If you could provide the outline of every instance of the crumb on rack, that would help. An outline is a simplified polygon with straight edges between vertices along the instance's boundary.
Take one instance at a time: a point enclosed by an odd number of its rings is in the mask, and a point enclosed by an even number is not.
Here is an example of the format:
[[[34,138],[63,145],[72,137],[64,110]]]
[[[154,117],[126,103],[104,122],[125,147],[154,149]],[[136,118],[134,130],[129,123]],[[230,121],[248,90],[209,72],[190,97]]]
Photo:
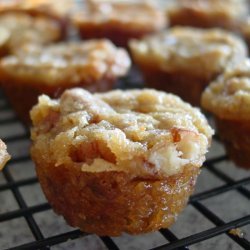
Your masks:
[[[234,228],[236,229],[231,229],[229,232],[229,234],[231,234],[235,236],[239,236],[237,237],[242,238],[244,237],[244,232],[239,228]]]

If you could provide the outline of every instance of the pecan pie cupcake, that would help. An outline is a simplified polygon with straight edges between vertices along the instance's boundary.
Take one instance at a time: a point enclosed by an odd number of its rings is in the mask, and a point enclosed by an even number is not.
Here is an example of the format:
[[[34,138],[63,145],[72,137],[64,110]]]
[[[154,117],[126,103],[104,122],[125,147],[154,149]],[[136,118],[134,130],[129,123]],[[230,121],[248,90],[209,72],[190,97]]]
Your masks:
[[[33,122],[32,137],[33,143],[31,151],[32,157],[36,165],[37,174],[45,195],[55,211],[64,217],[71,226],[78,227],[83,231],[100,235],[118,236],[123,232],[134,234],[143,233],[169,227],[184,208],[190,195],[193,191],[200,168],[205,159],[205,154],[210,144],[213,131],[209,126],[205,118],[198,109],[193,108],[176,96],[153,90],[137,90],[123,91],[119,90],[93,95],[82,89],[72,89],[64,92],[60,99],[54,101],[44,95],[39,98],[39,103],[31,110],[31,117]]]
[[[202,96],[202,106],[207,110],[214,114],[219,134],[225,145],[227,151],[229,155],[236,163],[238,165],[245,168],[250,168],[250,60],[248,58],[239,64],[234,65],[228,68],[225,73],[207,87]]]
[[[7,49],[8,53],[12,53],[16,50],[21,49],[19,48],[28,43],[32,43],[45,44],[60,40],[62,36],[60,27],[57,22],[51,19],[46,18],[42,16],[33,17],[25,13],[9,12],[4,13],[0,14],[0,26],[4,27],[10,33],[10,37],[8,40]]]
[[[249,8],[247,0],[200,0],[173,0],[167,7],[167,14],[169,17],[171,26],[178,25],[190,26],[204,28],[220,27],[232,30],[237,30],[241,21],[249,14]]]
[[[83,39],[98,38],[107,38],[113,41],[117,45],[126,47],[130,38],[140,38],[147,34],[162,30],[167,26],[167,19],[163,11],[159,9],[154,5],[143,1],[117,1],[105,0],[103,1],[89,1],[89,2],[84,10],[76,12],[72,15],[72,21],[79,31],[80,34]]]
[[[1,171],[7,162],[10,158],[9,154],[7,152],[7,148],[6,146],[0,138],[0,171]]]
[[[166,31],[155,35],[149,36],[141,40],[131,40],[130,45],[131,52],[134,60],[141,70],[148,86],[174,93],[178,95],[186,101],[199,106],[201,93],[208,84],[224,71],[226,65],[242,59],[247,56],[247,49],[243,41],[239,38],[226,31],[215,29],[204,30],[195,28],[176,27]]]
[[[75,43],[61,43],[44,47],[33,45],[26,46],[15,55],[6,57],[0,61],[0,78],[1,84],[10,102],[21,119],[27,124],[29,123],[29,112],[33,105],[37,102],[37,98],[40,94],[44,93],[52,97],[57,97],[67,88],[78,86],[85,88],[91,91],[104,91],[112,88],[115,83],[117,78],[126,74],[130,66],[130,58],[125,50],[115,47],[112,43],[107,40],[90,40],[90,41]]]

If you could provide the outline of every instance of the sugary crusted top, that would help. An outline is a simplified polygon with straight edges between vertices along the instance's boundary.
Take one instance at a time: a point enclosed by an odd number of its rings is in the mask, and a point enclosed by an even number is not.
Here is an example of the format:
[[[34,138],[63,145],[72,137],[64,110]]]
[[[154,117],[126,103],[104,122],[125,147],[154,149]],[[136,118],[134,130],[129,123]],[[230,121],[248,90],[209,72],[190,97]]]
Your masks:
[[[228,119],[241,120],[250,120],[250,60],[246,59],[239,64],[234,65],[228,68],[225,73],[207,87],[203,94],[202,99],[202,106],[209,111],[210,111],[220,118]]]
[[[0,2],[0,12],[17,11],[21,11],[30,13],[35,14],[47,14],[48,16],[55,17],[60,17],[69,13],[70,10],[74,8],[75,4],[75,0],[54,0],[56,1],[46,0],[6,0],[8,1],[4,1]]]
[[[164,70],[171,71],[179,71],[190,72],[193,74],[203,75],[221,72],[229,62],[231,62],[247,56],[246,46],[242,40],[228,32],[218,29],[213,29],[205,30],[194,28],[176,27],[155,35],[148,36],[141,40],[132,40],[130,43],[130,48],[132,49],[132,53],[136,60],[147,61],[152,61]]]
[[[0,171],[1,171],[6,163],[10,158],[9,154],[7,152],[7,148],[5,144],[4,144],[2,140],[0,140]]]
[[[9,43],[10,44],[10,48],[14,50],[18,48],[27,43],[40,43],[42,44],[57,40],[58,40],[61,34],[60,28],[57,22],[51,19],[46,18],[41,16],[33,17],[27,14],[23,13],[12,12],[8,12],[0,15],[0,25],[9,31],[11,35]]]
[[[110,77],[116,77],[124,75],[128,70],[130,66],[130,58],[125,50],[115,47],[109,40],[88,40],[90,41],[81,42],[61,43],[44,47],[32,45],[26,46],[15,55],[4,58],[0,63],[0,72],[4,78],[8,79],[8,77],[25,78],[27,82],[31,82],[35,80],[44,84],[50,85],[64,83],[69,84],[77,84],[84,80],[89,81],[95,81],[101,79],[105,76]]]
[[[156,29],[161,29],[165,28],[167,24],[167,20],[166,16],[162,10],[156,8],[154,4],[143,1],[117,1],[105,0],[103,1],[89,1],[89,3],[84,10],[82,10],[73,14],[72,18],[75,23],[81,25],[96,24],[94,25],[112,24],[116,26],[120,26],[128,29],[142,28],[146,28],[153,27]]]
[[[199,110],[182,101],[179,97],[159,91],[149,89],[124,91],[118,90],[105,93],[92,95],[83,89],[72,89],[64,92],[59,100],[52,100],[46,96],[40,96],[38,105],[33,108],[31,115],[34,126],[32,133],[33,144],[32,155],[39,161],[49,161],[58,166],[62,164],[72,164],[81,167],[82,171],[95,172],[116,170],[129,172],[134,176],[144,176],[157,177],[173,175],[182,171],[183,167],[190,164],[200,167],[204,161],[205,157],[213,132],[206,120]]]
[[[187,10],[191,11],[205,15],[210,15],[211,17],[216,16],[220,16],[225,18],[240,19],[244,18],[249,12],[248,9],[248,5],[247,0],[208,0],[170,0],[171,4],[169,4],[169,6],[168,10],[170,14],[170,15],[175,13],[178,12]]]

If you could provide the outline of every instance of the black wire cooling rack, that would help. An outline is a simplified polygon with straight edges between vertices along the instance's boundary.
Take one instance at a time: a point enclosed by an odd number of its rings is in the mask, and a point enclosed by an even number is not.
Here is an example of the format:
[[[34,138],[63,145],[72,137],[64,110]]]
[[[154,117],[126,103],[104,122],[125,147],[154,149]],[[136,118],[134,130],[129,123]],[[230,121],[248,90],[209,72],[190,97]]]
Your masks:
[[[40,187],[34,172],[32,163],[29,156],[29,131],[21,125],[5,98],[2,92],[0,92],[0,135],[7,145],[12,158],[0,175],[0,249],[91,249],[153,249],[157,250],[164,249],[230,249],[250,249],[249,235],[250,227],[250,172],[236,168],[228,159],[218,138],[215,135],[214,142],[221,150],[214,149],[215,153],[209,156],[202,170],[202,177],[198,181],[196,193],[192,196],[186,209],[179,217],[175,225],[169,229],[163,229],[157,232],[157,236],[148,233],[141,241],[135,241],[144,236],[129,236],[125,235],[117,238],[99,237],[85,233],[69,227],[64,224],[64,232],[59,227],[53,228],[53,223],[63,219],[53,213],[50,206],[43,197]],[[139,78],[132,74],[121,82],[121,89],[125,86],[128,88],[141,87]],[[230,230],[239,228],[243,232],[244,236],[233,234]],[[43,225],[46,221],[46,215],[50,211],[49,224],[45,229]],[[73,243],[79,239],[83,240],[80,245]],[[90,242],[94,238],[95,242],[100,242],[96,245]],[[200,192],[198,188],[207,182]],[[192,230],[197,225],[201,227],[195,231]],[[22,235],[24,231],[29,231],[26,236]],[[34,198],[36,202],[30,201],[30,197]],[[185,211],[194,210],[191,214]],[[232,213],[232,209],[234,216],[227,216]],[[44,217],[38,216],[45,213]],[[179,234],[184,229],[185,233]],[[13,201],[9,202],[11,196]],[[25,169],[29,165],[29,170]],[[47,233],[52,230],[52,234]],[[84,242],[84,238],[89,240]]]

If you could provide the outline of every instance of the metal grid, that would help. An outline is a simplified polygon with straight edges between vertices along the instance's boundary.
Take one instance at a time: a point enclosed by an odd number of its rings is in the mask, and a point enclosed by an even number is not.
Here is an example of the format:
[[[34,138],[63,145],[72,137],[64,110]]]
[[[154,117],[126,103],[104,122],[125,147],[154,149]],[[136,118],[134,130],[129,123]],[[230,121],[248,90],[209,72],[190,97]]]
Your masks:
[[[200,230],[187,236],[180,237],[172,229],[163,229],[158,232],[165,240],[162,244],[158,242],[157,244],[147,248],[158,250],[163,249],[188,249],[197,243],[210,239],[219,235],[224,235],[233,241],[235,249],[250,249],[250,244],[249,239],[240,237],[229,233],[231,229],[244,227],[246,225],[250,225],[250,172],[245,172],[241,177],[236,180],[226,171],[222,171],[218,166],[222,163],[227,164],[231,164],[224,152],[218,155],[212,156],[206,161],[203,171],[207,172],[203,175],[206,179],[208,174],[217,179],[220,184],[215,187],[212,186],[200,192],[194,194],[190,199],[188,206],[193,208],[201,216],[205,218],[211,225],[204,230]],[[51,210],[50,206],[45,200],[37,204],[30,204],[22,191],[23,187],[28,190],[28,196],[32,196],[34,188],[38,181],[35,175],[31,177],[26,177],[26,173],[21,171],[24,165],[32,164],[28,153],[29,131],[21,125],[3,95],[0,91],[0,136],[6,143],[12,155],[12,159],[4,169],[2,173],[2,181],[0,180],[0,196],[4,192],[12,193],[17,207],[6,208],[3,212],[0,204],[0,229],[4,227],[6,222],[22,218],[27,224],[32,236],[30,241],[22,243],[17,240],[13,246],[7,244],[7,249],[54,249],[53,247],[70,240],[88,237],[88,234],[73,229],[68,227],[65,232],[59,233],[55,230],[55,234],[51,236],[47,236],[41,229],[40,225],[35,218],[37,214]],[[232,219],[225,220],[221,215],[221,211],[217,213],[203,202],[215,197],[232,192],[232,190],[246,199],[246,210],[242,216]],[[114,238],[106,237],[97,237],[101,244],[108,249],[131,249],[125,245],[119,245],[119,241]],[[122,88],[141,87],[140,80],[135,73],[121,81],[119,87]],[[0,230],[0,247],[2,239],[6,236]],[[218,137],[215,136],[214,141],[221,146]],[[19,170],[14,174],[12,170],[13,166]],[[7,130],[12,132],[7,135],[3,132]],[[15,144],[19,145],[18,150],[14,150]],[[231,195],[229,199],[233,200],[235,196]],[[195,225],[189,224],[190,229]],[[201,247],[197,249],[210,249]],[[137,249],[143,249],[139,245]],[[243,171],[239,169],[235,171]]]

